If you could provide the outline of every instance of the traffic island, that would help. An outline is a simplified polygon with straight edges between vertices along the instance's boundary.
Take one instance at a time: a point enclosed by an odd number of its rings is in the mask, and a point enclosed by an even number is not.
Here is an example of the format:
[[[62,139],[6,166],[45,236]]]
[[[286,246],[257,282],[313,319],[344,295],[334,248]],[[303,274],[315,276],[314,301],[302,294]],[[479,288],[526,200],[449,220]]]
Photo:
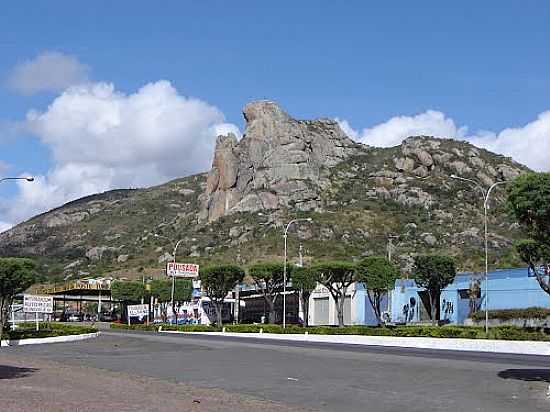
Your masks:
[[[251,339],[271,340],[333,344],[339,344],[365,346],[392,347],[418,349],[481,352],[511,354],[550,356],[550,342],[540,341],[513,341],[486,339],[436,338],[420,337],[367,336],[353,335],[339,335],[299,334],[255,333],[207,332],[160,331],[161,333],[174,334],[203,335]]]
[[[2,347],[9,346],[18,346],[38,344],[67,342],[78,341],[98,337],[99,333],[96,328],[92,326],[70,325],[59,323],[40,323],[37,331],[34,323],[28,323],[18,325],[18,329],[3,334],[3,338],[0,344]]]

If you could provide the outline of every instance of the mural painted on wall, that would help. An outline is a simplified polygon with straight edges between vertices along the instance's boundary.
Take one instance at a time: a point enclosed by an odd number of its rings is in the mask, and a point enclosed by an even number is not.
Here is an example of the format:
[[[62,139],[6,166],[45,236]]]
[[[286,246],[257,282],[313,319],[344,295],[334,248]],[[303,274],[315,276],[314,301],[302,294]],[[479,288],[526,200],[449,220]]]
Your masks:
[[[415,297],[410,297],[409,301],[410,302],[404,305],[403,306],[402,311],[405,322],[405,323],[409,323],[415,320],[415,313],[417,309],[417,302]]]

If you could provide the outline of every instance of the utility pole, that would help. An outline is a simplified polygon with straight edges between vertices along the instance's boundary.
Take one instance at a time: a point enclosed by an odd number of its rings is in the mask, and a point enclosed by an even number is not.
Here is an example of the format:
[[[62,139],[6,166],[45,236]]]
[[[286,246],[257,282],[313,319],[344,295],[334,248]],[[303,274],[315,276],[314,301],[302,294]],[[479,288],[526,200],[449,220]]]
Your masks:
[[[388,242],[387,247],[388,261],[392,262],[391,261],[392,259],[393,245],[393,239],[397,239],[400,238],[396,235],[390,235],[392,234],[388,235]]]
[[[489,279],[488,278],[488,212],[490,195],[493,189],[499,185],[507,184],[509,181],[500,181],[493,184],[486,190],[480,183],[475,180],[461,177],[454,175],[450,175],[451,178],[468,182],[472,184],[481,191],[482,195],[484,216],[483,222],[484,226],[484,241],[485,263],[485,333],[488,334],[488,325],[489,321],[488,314],[489,292],[488,283]]]
[[[287,267],[287,245],[288,231],[290,227],[293,223],[302,222],[310,222],[314,221],[310,218],[303,218],[297,219],[292,220],[286,225],[283,236],[284,240],[284,258],[283,281],[283,320],[282,318],[283,324],[283,329],[287,328],[286,327],[286,301]]]

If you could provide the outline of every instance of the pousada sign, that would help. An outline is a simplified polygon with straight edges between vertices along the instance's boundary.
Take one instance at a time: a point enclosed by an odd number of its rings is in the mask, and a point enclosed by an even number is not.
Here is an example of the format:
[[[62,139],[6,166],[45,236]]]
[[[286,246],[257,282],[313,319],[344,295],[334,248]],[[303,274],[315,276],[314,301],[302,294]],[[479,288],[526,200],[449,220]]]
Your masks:
[[[193,278],[197,278],[199,274],[199,265],[195,264],[187,263],[167,262],[166,273],[168,277]]]

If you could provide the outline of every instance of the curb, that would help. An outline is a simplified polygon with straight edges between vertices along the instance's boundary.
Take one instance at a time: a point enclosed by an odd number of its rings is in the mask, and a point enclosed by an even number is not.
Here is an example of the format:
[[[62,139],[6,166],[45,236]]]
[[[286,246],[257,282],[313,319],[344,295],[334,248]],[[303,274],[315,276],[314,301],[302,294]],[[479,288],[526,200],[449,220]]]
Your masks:
[[[79,341],[98,337],[100,334],[100,332],[93,332],[95,333],[90,333],[75,335],[59,336],[40,338],[33,338],[17,340],[2,340],[0,343],[0,347],[18,346],[33,345],[38,344],[59,343]]]
[[[221,336],[273,340],[354,345],[367,346],[379,346],[424,349],[480,352],[527,355],[533,355],[550,356],[550,342],[530,341],[512,341],[477,339],[441,338],[415,337],[362,336],[358,335],[334,335],[290,334],[250,333],[199,332],[161,331],[161,333],[168,333],[211,336]]]

